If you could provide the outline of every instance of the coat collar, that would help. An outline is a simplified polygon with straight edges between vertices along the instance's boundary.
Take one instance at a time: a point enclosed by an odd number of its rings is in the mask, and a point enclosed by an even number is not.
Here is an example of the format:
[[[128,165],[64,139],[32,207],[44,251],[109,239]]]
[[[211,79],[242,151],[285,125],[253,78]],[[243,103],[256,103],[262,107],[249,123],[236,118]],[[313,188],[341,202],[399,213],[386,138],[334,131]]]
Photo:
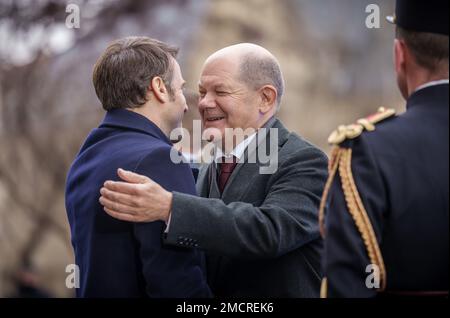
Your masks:
[[[138,132],[150,135],[165,142],[170,145],[172,145],[170,140],[161,130],[158,126],[144,116],[134,112],[124,109],[115,109],[107,112],[99,128],[105,128],[103,127],[114,128],[119,128],[128,130],[132,130]]]
[[[428,86],[416,91],[408,98],[407,102],[407,106],[406,106],[408,110],[414,107],[421,106],[425,106],[430,107],[431,105],[447,107],[448,109],[449,84],[447,82],[442,84]]]

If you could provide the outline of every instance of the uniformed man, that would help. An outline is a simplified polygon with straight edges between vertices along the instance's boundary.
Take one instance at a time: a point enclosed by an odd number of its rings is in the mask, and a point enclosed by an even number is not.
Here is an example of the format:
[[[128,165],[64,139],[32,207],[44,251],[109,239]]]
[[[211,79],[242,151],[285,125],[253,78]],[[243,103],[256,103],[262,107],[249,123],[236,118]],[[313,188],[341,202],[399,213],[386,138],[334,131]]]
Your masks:
[[[396,25],[396,38],[394,42],[395,68],[399,89],[407,101],[407,112],[397,117],[393,110],[380,108],[377,113],[352,125],[339,127],[330,137],[329,142],[335,145],[330,162],[330,176],[322,199],[320,219],[325,240],[324,278],[321,293],[323,297],[370,297],[381,295],[448,296],[449,276],[449,49],[449,33],[448,1],[423,1],[397,0],[395,15],[387,20]]]

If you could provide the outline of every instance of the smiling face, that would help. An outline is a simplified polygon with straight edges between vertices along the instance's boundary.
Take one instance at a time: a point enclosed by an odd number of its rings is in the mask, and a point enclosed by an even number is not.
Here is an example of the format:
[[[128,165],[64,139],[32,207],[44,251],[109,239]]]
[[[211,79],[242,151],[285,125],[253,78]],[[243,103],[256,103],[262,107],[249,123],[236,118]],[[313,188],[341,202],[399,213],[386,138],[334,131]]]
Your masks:
[[[203,123],[204,129],[214,128],[221,132],[219,137],[223,138],[226,128],[240,128],[244,130],[248,128],[258,128],[260,118],[259,107],[261,99],[260,94],[256,91],[251,89],[245,84],[239,81],[239,63],[234,58],[220,57],[206,62],[202,72],[199,84],[199,110]]]

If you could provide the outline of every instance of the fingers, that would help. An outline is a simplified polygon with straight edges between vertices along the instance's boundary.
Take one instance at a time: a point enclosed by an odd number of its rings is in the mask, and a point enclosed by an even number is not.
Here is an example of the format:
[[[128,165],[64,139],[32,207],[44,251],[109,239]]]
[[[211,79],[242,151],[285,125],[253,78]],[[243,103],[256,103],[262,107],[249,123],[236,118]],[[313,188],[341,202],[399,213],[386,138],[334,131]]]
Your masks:
[[[99,200],[100,204],[101,204],[106,208],[117,212],[121,214],[136,215],[137,213],[136,209],[123,204],[112,201],[102,196]]]
[[[134,184],[125,182],[107,181],[104,184],[104,188],[105,188],[110,191],[117,192],[124,194],[134,195],[138,195],[139,191],[138,184]]]
[[[111,191],[106,188],[102,187],[100,191],[101,195],[105,198],[110,200],[111,201],[119,203],[126,205],[130,207],[138,207],[136,197],[128,194],[124,194],[119,192],[115,192]]]
[[[131,172],[120,168],[118,170],[118,176],[123,180],[130,183],[146,183],[150,181],[150,180],[148,177]]]
[[[125,214],[114,211],[108,208],[104,207],[105,212],[111,216],[112,217],[123,221],[134,222],[138,222],[137,218],[134,216],[129,214]]]

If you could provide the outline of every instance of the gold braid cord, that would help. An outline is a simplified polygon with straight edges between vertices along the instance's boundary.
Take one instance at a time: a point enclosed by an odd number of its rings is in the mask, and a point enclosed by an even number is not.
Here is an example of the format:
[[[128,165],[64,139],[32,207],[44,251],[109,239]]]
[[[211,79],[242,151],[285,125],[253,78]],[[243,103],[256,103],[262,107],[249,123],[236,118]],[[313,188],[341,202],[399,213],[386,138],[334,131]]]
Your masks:
[[[341,152],[341,148],[336,146],[335,146],[332,151],[328,169],[329,171],[329,176],[324,188],[323,194],[321,200],[319,210],[319,227],[322,238],[325,238],[325,228],[324,224],[325,212],[325,207],[329,191],[333,182],[335,176],[338,169]]]
[[[386,274],[385,267],[381,252],[371,223],[358,192],[351,169],[352,149],[343,148],[336,146],[332,152],[329,164],[329,176],[325,186],[319,209],[319,226],[322,237],[325,238],[325,228],[324,224],[325,214],[325,207],[330,188],[338,170],[341,179],[342,187],[346,203],[350,214],[355,222],[357,228],[360,233],[370,259],[371,263],[377,265],[380,271],[380,287],[379,291],[383,291],[386,286]],[[322,280],[321,293],[321,298],[327,298],[327,277]]]
[[[351,168],[352,149],[342,149],[341,151],[339,167],[339,173],[341,178],[342,186],[348,209],[361,235],[371,262],[372,264],[377,265],[380,271],[380,281],[381,285],[379,291],[383,291],[386,286],[386,274],[385,267],[382,255],[371,223],[358,192],[356,186],[352,173]]]
[[[322,279],[320,293],[320,298],[324,299],[327,298],[328,286],[327,282],[327,278],[326,277]]]
[[[325,228],[324,224],[325,212],[325,207],[328,195],[330,189],[339,166],[339,161],[341,153],[342,148],[335,146],[332,151],[328,169],[329,171],[329,176],[325,186],[323,194],[321,200],[319,211],[319,227],[322,238],[325,238]],[[327,293],[328,289],[327,284],[327,277],[323,277],[320,292],[320,298],[327,298]]]

